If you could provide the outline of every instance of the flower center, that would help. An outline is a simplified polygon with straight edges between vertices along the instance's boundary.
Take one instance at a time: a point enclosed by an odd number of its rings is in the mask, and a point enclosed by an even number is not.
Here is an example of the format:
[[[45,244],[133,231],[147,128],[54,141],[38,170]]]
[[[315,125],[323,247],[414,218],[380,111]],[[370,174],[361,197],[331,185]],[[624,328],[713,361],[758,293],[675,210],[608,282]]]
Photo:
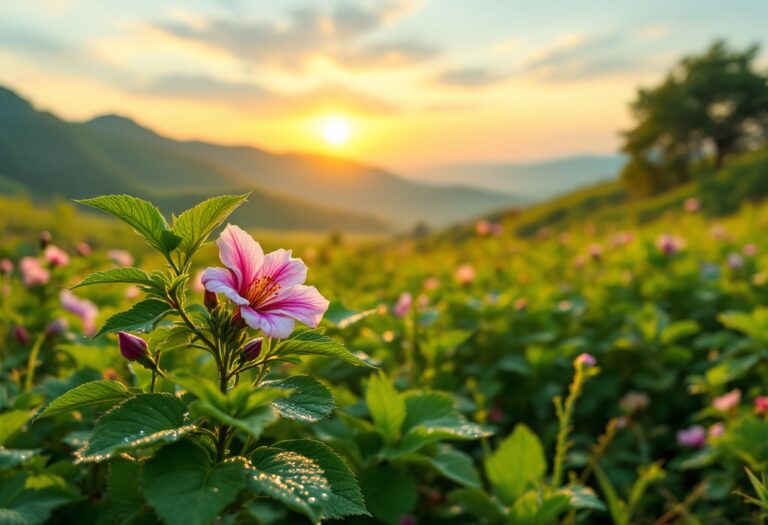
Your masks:
[[[251,283],[244,295],[244,296],[249,302],[251,306],[257,306],[262,304],[272,297],[276,296],[281,288],[280,284],[273,282],[272,278],[267,276],[263,276]]]

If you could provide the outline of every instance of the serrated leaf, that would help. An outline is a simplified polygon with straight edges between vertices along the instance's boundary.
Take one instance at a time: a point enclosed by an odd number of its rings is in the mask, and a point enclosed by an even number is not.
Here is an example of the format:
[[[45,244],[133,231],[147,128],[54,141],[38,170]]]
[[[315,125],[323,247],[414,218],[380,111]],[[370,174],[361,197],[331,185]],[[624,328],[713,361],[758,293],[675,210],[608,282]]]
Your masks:
[[[29,410],[12,410],[0,414],[0,445],[4,445],[24,424],[28,422],[32,414]]]
[[[222,424],[231,426],[249,434],[255,439],[259,439],[264,429],[278,419],[278,415],[275,409],[271,406],[261,406],[252,411],[247,416],[232,416],[219,408],[205,401],[198,400],[190,403],[190,410],[194,417],[204,417]]]
[[[126,459],[118,459],[110,463],[107,490],[109,501],[109,508],[119,516],[129,516],[133,514],[142,512],[144,505],[144,499],[137,481],[141,478],[142,462]]]
[[[282,341],[276,346],[274,353],[281,356],[286,355],[315,355],[335,358],[354,365],[375,368],[374,366],[364,361],[359,357],[352,353],[340,343],[326,336],[318,331],[306,330],[294,332],[289,338]]]
[[[163,233],[166,229],[166,221],[158,209],[151,202],[127,195],[106,195],[89,199],[77,200],[76,202],[94,207],[110,214],[130,225],[136,232],[147,240],[151,246],[162,252],[167,252]]]
[[[71,288],[73,289],[85,286],[98,284],[119,283],[133,284],[161,289],[163,284],[161,280],[140,269],[131,267],[120,267],[94,273],[87,277],[82,281]]]
[[[50,403],[37,417],[38,419],[89,407],[110,407],[132,396],[126,387],[120,382],[108,380],[100,380],[82,384],[67,392]]]
[[[215,464],[207,451],[190,440],[184,440],[163,449],[145,463],[141,479],[145,499],[167,525],[209,525],[227,505],[231,503],[244,486],[246,472],[242,462],[232,461]]]
[[[41,449],[7,449],[1,446],[0,447],[0,469],[7,469],[22,465],[35,456],[40,453]]]
[[[100,462],[122,452],[162,443],[171,443],[179,440],[186,434],[194,430],[195,426],[188,423],[186,404],[168,393],[151,393],[136,396],[125,401],[108,412],[97,421],[93,433],[85,446],[76,452],[76,463],[91,462]]]
[[[110,317],[98,333],[93,336],[94,338],[106,333],[111,333],[121,331],[148,331],[165,316],[174,311],[166,302],[155,299],[147,299],[136,304],[129,310]]]
[[[399,439],[402,427],[406,417],[406,403],[404,398],[395,388],[391,381],[385,377],[383,373],[369,377],[365,400],[370,414],[376,427],[388,443],[394,443]]]
[[[494,452],[485,462],[485,467],[488,478],[501,500],[509,505],[513,505],[516,499],[524,493],[529,483],[541,479],[546,471],[546,461],[543,448],[537,436],[524,424],[518,424],[511,435],[504,440]]]
[[[295,452],[311,459],[322,469],[331,489],[328,499],[324,501],[322,518],[337,519],[352,515],[370,515],[366,507],[362,493],[354,474],[344,460],[332,449],[321,442],[309,440],[292,440],[275,443],[274,448]]]
[[[257,494],[264,494],[307,516],[314,522],[319,522],[325,503],[330,498],[331,488],[322,468],[312,459],[295,452],[271,447],[260,447],[250,457],[251,464],[248,468],[247,487]]]
[[[12,477],[0,481],[0,524],[5,525],[38,525],[47,521],[54,509],[70,501],[72,497],[64,490],[54,486],[35,488],[28,486],[29,477],[24,473],[20,473]]]
[[[192,254],[203,244],[214,229],[218,226],[238,207],[245,202],[250,194],[242,195],[227,195],[210,198],[183,212],[175,219],[172,229],[174,233],[182,239],[178,248],[188,257]]]
[[[263,382],[263,386],[267,387],[289,389],[293,391],[289,396],[273,401],[273,405],[282,417],[304,422],[316,422],[328,417],[334,409],[334,399],[330,390],[314,378],[304,375],[297,375],[285,379]]]

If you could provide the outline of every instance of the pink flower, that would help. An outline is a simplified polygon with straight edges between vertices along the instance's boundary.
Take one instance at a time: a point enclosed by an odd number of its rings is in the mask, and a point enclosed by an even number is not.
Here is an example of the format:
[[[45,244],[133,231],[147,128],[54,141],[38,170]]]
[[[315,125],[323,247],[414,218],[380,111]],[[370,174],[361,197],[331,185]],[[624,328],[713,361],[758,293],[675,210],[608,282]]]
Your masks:
[[[596,361],[595,357],[590,354],[586,353],[582,353],[578,355],[574,361],[575,365],[584,367],[585,368],[590,368],[596,365]]]
[[[216,242],[219,248],[220,258],[226,268],[207,268],[201,278],[206,290],[223,294],[237,306],[239,314],[248,326],[261,330],[267,337],[286,338],[292,333],[295,320],[314,328],[318,325],[330,302],[322,296],[315,287],[304,285],[308,269],[301,259],[293,258],[290,251],[281,249],[265,255],[259,243],[239,227],[228,224]]]
[[[51,264],[54,266],[66,266],[69,262],[69,255],[63,250],[53,244],[49,244],[45,249],[43,253],[44,258]]]
[[[490,230],[491,235],[498,237],[499,236],[503,235],[504,231],[504,227],[503,225],[498,223],[495,223],[491,225]]]
[[[697,212],[700,208],[700,203],[698,199],[693,197],[685,200],[683,206],[685,211],[689,213],[693,213]]]
[[[92,250],[91,246],[87,243],[86,242],[82,242],[77,245],[76,250],[79,256],[86,257],[91,256]]]
[[[19,265],[23,280],[24,285],[28,287],[47,284],[50,279],[50,274],[48,270],[44,268],[39,260],[34,257],[25,257],[20,260]]]
[[[132,266],[134,262],[133,256],[128,252],[124,250],[113,249],[106,252],[106,256],[115,264],[119,266]]]
[[[424,281],[423,285],[425,289],[430,291],[435,290],[440,287],[440,282],[437,278],[433,277],[429,277]]]
[[[461,284],[465,285],[471,283],[475,278],[475,270],[473,266],[469,263],[465,263],[458,267],[455,273],[455,277],[457,281]]]
[[[413,298],[411,293],[406,291],[402,293],[393,308],[393,313],[398,317],[402,318],[406,316],[409,312],[413,304]]]
[[[479,220],[475,225],[476,234],[480,236],[484,236],[488,235],[491,231],[491,224],[486,220]]]
[[[706,431],[702,425],[695,425],[687,429],[679,431],[676,436],[678,444],[684,447],[691,448],[699,448],[703,447],[706,441]]]
[[[598,244],[592,244],[588,246],[587,251],[590,257],[594,260],[600,260],[603,254],[603,249],[602,245]]]
[[[98,314],[98,309],[95,304],[88,300],[79,298],[67,289],[60,291],[59,299],[61,304],[64,309],[80,318],[83,325],[83,330],[86,335],[90,335],[94,333],[96,329],[95,321]]]
[[[744,263],[742,256],[735,252],[730,252],[727,257],[727,264],[730,269],[735,271],[740,269],[743,267]]]
[[[768,396],[758,396],[753,400],[755,414],[756,413],[760,415],[765,414],[768,410]]]
[[[0,262],[0,273],[5,274],[3,275],[8,275],[12,273],[14,267],[12,261],[8,259],[2,259]]]
[[[521,312],[526,310],[528,306],[528,300],[525,298],[517,298],[514,304],[514,309],[517,311]]]
[[[680,251],[684,247],[685,243],[682,238],[665,233],[658,237],[656,243],[657,249],[665,255],[672,255]]]
[[[715,409],[721,412],[727,412],[738,406],[741,400],[741,393],[739,389],[734,389],[728,393],[713,400],[712,405]]]
[[[710,426],[707,432],[710,439],[718,438],[723,435],[725,431],[725,425],[721,422],[717,422]]]
[[[754,243],[749,243],[744,246],[742,251],[745,256],[750,257],[754,257],[757,253],[757,247]]]

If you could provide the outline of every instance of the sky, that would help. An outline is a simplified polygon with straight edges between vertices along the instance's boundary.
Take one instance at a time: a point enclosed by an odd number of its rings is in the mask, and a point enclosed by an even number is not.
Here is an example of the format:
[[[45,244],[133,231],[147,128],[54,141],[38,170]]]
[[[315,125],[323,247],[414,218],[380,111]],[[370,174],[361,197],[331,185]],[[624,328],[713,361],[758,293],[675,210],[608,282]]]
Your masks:
[[[158,131],[177,138],[252,145],[277,152],[310,151],[342,156],[391,168],[406,175],[437,165],[458,162],[524,162],[578,154],[612,154],[620,147],[620,131],[632,124],[628,107],[639,86],[654,85],[682,55],[703,51],[718,37],[739,48],[756,42],[768,49],[768,2],[761,0],[645,0],[641,2],[477,0],[216,0],[161,1],[157,0],[0,0],[0,84],[15,90],[39,107],[71,120],[85,120],[104,113],[122,114]]]

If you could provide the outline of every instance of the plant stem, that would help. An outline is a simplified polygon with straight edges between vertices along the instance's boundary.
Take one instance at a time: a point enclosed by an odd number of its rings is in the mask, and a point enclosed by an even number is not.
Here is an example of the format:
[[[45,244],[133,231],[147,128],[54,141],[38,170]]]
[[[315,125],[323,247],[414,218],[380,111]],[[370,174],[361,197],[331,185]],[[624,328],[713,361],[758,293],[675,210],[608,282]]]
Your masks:
[[[566,454],[568,447],[568,437],[570,430],[570,424],[575,403],[581,393],[584,377],[582,365],[578,364],[575,368],[574,378],[569,388],[569,394],[563,406],[561,397],[555,398],[555,405],[559,421],[559,429],[556,444],[556,452],[551,483],[553,488],[559,488],[562,482],[563,472]]]
[[[33,388],[35,369],[36,369],[38,356],[43,342],[45,338],[45,332],[41,332],[36,338],[29,355],[27,367],[27,374],[25,380],[24,392],[28,392]]]

